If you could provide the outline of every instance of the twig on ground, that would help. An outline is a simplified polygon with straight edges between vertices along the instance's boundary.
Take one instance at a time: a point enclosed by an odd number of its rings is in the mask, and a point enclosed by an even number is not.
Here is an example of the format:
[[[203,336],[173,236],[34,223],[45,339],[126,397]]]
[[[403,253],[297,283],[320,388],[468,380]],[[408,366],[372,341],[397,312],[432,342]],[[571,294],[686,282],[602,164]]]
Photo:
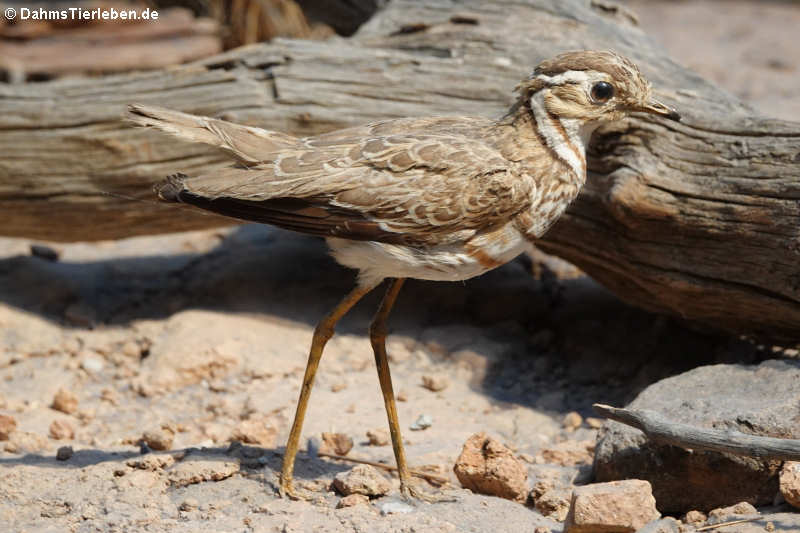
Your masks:
[[[323,452],[318,452],[317,455],[321,457],[326,457],[344,461],[367,465],[393,472],[397,472],[397,467],[381,463],[331,454]],[[447,478],[435,474],[423,472],[418,470],[409,469],[409,474],[425,479],[439,485],[443,485],[449,482]]]
[[[752,435],[733,430],[720,430],[701,428],[671,421],[656,412],[645,410],[632,410],[617,408],[602,404],[593,404],[595,412],[605,417],[636,428],[642,431],[650,440],[689,449],[722,452],[762,459],[791,460],[796,461],[800,460],[800,440],[768,437]]]
[[[694,531],[698,532],[707,531],[718,528],[750,522],[757,520],[761,517],[754,517],[750,518],[737,520],[716,524],[709,525],[698,528]]]

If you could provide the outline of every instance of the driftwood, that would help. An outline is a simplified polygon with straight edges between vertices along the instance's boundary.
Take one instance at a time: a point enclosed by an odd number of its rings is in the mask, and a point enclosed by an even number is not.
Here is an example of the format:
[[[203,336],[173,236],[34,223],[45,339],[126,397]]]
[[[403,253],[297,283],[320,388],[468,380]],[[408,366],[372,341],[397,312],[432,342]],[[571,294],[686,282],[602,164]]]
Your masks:
[[[567,49],[613,48],[635,59],[655,85],[659,98],[679,109],[685,120],[680,125],[640,116],[597,132],[590,147],[590,178],[585,191],[541,243],[541,248],[574,262],[630,303],[740,332],[765,333],[776,337],[797,338],[800,330],[800,210],[800,124],[759,117],[742,103],[669,60],[634,24],[632,16],[604,2],[584,0],[429,1],[393,0],[350,38],[316,42],[285,39],[235,50],[180,68],[159,72],[0,87],[0,204],[3,235],[64,241],[102,239],[220,225],[223,219],[141,202],[126,202],[105,193],[151,199],[150,184],[177,169],[188,174],[223,163],[223,157],[203,146],[184,144],[153,132],[130,128],[119,120],[127,102],[151,103],[299,134],[310,134],[382,118],[434,114],[500,115],[514,99],[511,89],[540,60]]]
[[[673,422],[654,411],[621,409],[602,404],[593,404],[593,410],[602,416],[641,430],[649,440],[688,449],[721,452],[767,460],[800,461],[800,440],[775,438],[747,434],[733,430],[720,430],[701,428],[686,424]]]

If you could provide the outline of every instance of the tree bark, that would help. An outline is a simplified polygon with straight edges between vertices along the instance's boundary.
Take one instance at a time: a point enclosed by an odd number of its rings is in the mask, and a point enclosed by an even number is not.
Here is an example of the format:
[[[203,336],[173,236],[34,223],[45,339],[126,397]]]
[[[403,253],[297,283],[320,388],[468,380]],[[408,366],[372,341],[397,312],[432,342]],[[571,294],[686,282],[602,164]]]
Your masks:
[[[612,48],[634,59],[653,83],[659,97],[682,112],[682,123],[668,123],[645,115],[597,131],[590,146],[590,175],[584,192],[540,244],[541,248],[570,260],[633,304],[732,330],[792,339],[800,337],[800,124],[760,117],[744,104],[668,59],[635,25],[635,19],[620,8],[597,0],[508,0],[488,3],[477,0],[393,0],[350,38],[317,42],[286,39],[239,49],[182,67],[163,71],[0,87],[0,204],[3,235],[62,241],[103,239],[222,225],[224,219],[142,201],[121,200],[118,195],[151,200],[150,185],[176,170],[191,173],[225,163],[225,157],[204,146],[186,144],[152,131],[131,128],[119,119],[127,102],[151,103],[301,135],[321,132],[382,118],[438,114],[500,115],[513,101],[512,88],[542,59],[568,49]]]

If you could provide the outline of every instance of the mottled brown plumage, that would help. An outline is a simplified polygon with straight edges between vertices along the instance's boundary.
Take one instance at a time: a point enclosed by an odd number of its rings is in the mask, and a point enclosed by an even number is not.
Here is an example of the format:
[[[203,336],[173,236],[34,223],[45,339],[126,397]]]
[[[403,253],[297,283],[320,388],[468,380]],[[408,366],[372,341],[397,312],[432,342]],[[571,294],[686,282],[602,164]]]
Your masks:
[[[337,321],[355,302],[386,278],[394,278],[370,331],[404,495],[411,490],[396,413],[385,350],[385,322],[405,277],[461,281],[506,263],[525,250],[555,222],[578,193],[586,178],[585,148],[593,130],[602,122],[616,120],[635,110],[677,119],[676,113],[650,97],[650,86],[632,62],[612,52],[573,51],[543,62],[517,88],[520,98],[506,116],[496,121],[471,117],[437,117],[389,120],[304,138],[148,106],[130,106],[130,119],[141,125],[155,127],[184,139],[216,145],[230,153],[238,162],[229,168],[191,177],[176,173],[156,189],[162,200],[185,203],[240,219],[261,222],[326,238],[336,260],[359,271],[359,285],[316,328],[296,415],[287,447],[281,479],[281,491],[293,496],[292,473],[306,406],[321,352]]]

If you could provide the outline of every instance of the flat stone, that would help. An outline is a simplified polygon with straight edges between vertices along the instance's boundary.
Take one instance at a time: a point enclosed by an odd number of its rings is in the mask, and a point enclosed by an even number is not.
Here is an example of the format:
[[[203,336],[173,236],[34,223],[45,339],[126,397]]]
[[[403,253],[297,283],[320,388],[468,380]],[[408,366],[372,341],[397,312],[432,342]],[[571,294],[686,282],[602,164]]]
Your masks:
[[[163,454],[150,454],[130,459],[126,461],[126,465],[132,468],[152,471],[161,470],[172,466],[175,462],[175,458],[173,455]]]
[[[484,433],[477,433],[468,438],[454,466],[454,471],[462,486],[476,492],[522,502],[527,498],[527,467],[502,443]]]
[[[199,457],[197,458],[185,460],[176,464],[167,471],[167,477],[169,481],[173,486],[182,487],[198,483],[209,481],[220,481],[229,477],[238,472],[240,468],[238,462],[227,459],[223,459],[211,457]]]
[[[722,508],[715,509],[710,511],[708,517],[707,521],[709,525],[718,524],[738,520],[753,518],[760,516],[760,514],[754,506],[747,502],[740,502],[734,505]]]
[[[780,461],[769,461],[714,452],[691,451],[649,442],[639,430],[610,421],[601,432],[595,455],[594,468],[597,481],[637,478],[649,480],[660,511],[667,513],[684,513],[690,510],[707,511],[745,501],[760,505],[771,504],[779,488]],[[746,433],[781,438],[800,438],[800,427],[795,422],[800,414],[797,399],[800,395],[800,361],[770,360],[757,365],[710,365],[659,381],[643,391],[628,408],[654,410],[672,421],[704,428],[731,429]]]
[[[656,508],[650,485],[647,481],[630,479],[626,480],[593,484],[575,488],[571,500],[569,512],[565,524],[565,533],[634,533],[650,521],[660,519],[660,514]]]

